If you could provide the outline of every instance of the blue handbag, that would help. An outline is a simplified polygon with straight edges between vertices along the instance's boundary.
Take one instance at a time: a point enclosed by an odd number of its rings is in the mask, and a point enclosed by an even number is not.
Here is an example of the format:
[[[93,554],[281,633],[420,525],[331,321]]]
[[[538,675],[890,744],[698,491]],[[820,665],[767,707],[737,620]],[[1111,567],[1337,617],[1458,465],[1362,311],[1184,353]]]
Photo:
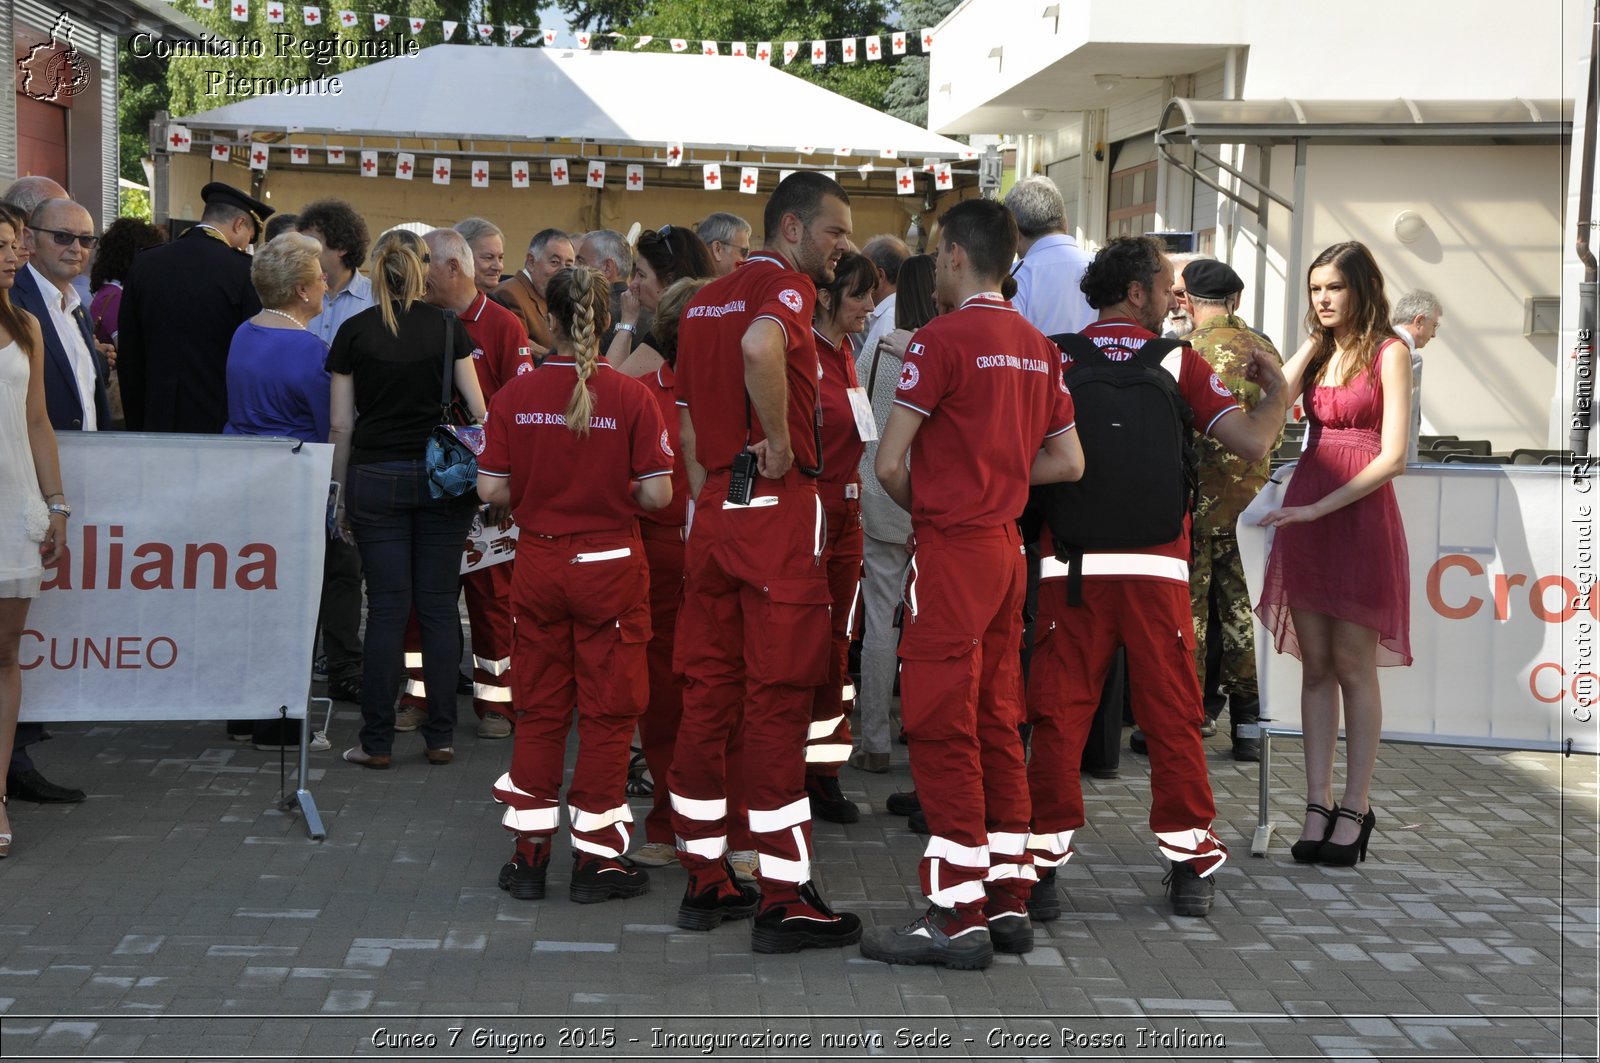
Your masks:
[[[444,365],[441,393],[441,423],[432,430],[427,440],[424,454],[431,496],[436,499],[463,496],[475,490],[478,472],[477,459],[484,447],[484,433],[481,425],[453,423],[452,401],[453,354],[456,317],[453,312],[445,311],[445,330]]]

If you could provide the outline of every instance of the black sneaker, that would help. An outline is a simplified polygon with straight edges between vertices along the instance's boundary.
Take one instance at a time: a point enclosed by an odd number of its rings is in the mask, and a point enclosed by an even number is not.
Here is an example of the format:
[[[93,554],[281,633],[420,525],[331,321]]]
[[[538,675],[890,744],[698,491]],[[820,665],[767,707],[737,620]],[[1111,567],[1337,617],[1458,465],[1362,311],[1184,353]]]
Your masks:
[[[995,950],[987,924],[963,925],[955,911],[934,905],[923,916],[900,928],[874,928],[862,938],[861,952],[864,957],[887,963],[912,965],[931,964],[962,970],[986,969],[992,962]]]
[[[1259,739],[1241,739],[1233,739],[1232,747],[1233,759],[1239,762],[1259,762],[1261,758],[1261,743]]]
[[[846,824],[859,822],[859,811],[857,806],[842,795],[838,778],[834,776],[818,776],[807,776],[807,789],[812,817],[833,823]]]
[[[725,921],[749,918],[754,915],[760,902],[760,893],[757,885],[736,879],[729,870],[729,880],[737,893],[720,893],[715,890],[707,890],[694,894],[687,891],[679,907],[676,923],[682,929],[704,931],[714,929]]]
[[[885,809],[889,814],[901,816],[909,816],[914,812],[921,811],[921,804],[915,790],[911,791],[892,793],[885,802]]]
[[[759,953],[790,953],[809,948],[833,948],[855,943],[861,939],[862,926],[858,917],[851,913],[835,913],[819,895],[812,883],[806,882],[798,887],[799,899],[796,903],[775,905],[757,915],[752,932],[752,950]]]
[[[1148,755],[1148,748],[1145,736],[1141,729],[1136,728],[1130,733],[1129,744],[1129,748],[1133,753],[1141,755]]]
[[[642,896],[650,890],[649,875],[641,868],[628,866],[617,860],[591,856],[575,857],[575,864],[569,888],[569,897],[573,902],[583,904],[597,903],[612,899]]]
[[[931,834],[924,812],[919,808],[911,813],[906,820],[908,829],[918,834],[927,835]]]
[[[359,676],[354,678],[340,679],[330,679],[327,688],[327,694],[330,699],[350,702],[360,704],[362,696],[362,682]]]
[[[1166,885],[1176,914],[1187,916],[1204,917],[1208,915],[1214,898],[1215,888],[1212,878],[1202,878],[1189,861],[1181,861],[1173,864],[1163,881]]]
[[[537,900],[545,898],[547,864],[532,864],[519,852],[512,861],[502,866],[498,878],[500,888],[508,891],[513,898],[524,900]]]
[[[1056,880],[1056,868],[1039,868],[1039,877],[1033,888],[1027,907],[1030,918],[1042,923],[1057,920],[1061,914],[1061,902]]]
[[[987,916],[989,934],[994,952],[1010,954],[1021,954],[1031,952],[1034,946],[1033,928],[1027,912],[1003,912]]]

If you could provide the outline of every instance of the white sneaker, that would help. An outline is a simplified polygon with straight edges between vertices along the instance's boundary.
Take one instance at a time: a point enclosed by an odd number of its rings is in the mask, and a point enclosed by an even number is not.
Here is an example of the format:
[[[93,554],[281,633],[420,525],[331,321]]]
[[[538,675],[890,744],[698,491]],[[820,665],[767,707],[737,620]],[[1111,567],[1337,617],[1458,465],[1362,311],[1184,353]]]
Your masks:
[[[398,732],[407,732],[416,731],[427,718],[427,713],[425,709],[409,706],[399,710],[396,715],[394,730]]]
[[[319,752],[331,749],[331,742],[325,731],[315,731],[307,748],[311,752]]]
[[[729,861],[736,877],[743,881],[753,882],[757,880],[758,858],[756,851],[746,850],[730,852]]]
[[[477,737],[484,739],[502,739],[511,738],[513,731],[513,726],[511,721],[506,715],[495,712],[489,712],[480,720],[477,731]]]
[[[648,842],[629,854],[629,859],[635,864],[647,867],[656,867],[667,866],[677,863],[676,848],[669,843]]]

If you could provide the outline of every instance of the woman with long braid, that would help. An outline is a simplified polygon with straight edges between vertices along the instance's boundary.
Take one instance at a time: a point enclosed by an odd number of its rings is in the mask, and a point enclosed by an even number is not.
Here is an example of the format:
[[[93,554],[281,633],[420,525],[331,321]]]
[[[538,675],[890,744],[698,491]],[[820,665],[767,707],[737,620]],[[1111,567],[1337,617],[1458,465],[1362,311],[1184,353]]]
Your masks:
[[[553,836],[557,833],[564,755],[574,699],[578,703],[580,751],[567,798],[575,863],[568,894],[578,904],[642,895],[650,888],[647,873],[624,861],[632,819],[625,792],[631,737],[648,695],[646,648],[651,636],[648,568],[636,521],[639,510],[657,511],[671,502],[673,453],[656,401],[642,383],[624,376],[600,359],[597,339],[609,324],[609,284],[596,269],[566,268],[551,278],[547,291],[553,350],[539,370],[515,377],[496,394],[479,463],[478,494],[490,505],[509,505],[521,531],[510,593],[515,626],[512,673],[516,722],[511,770],[494,784],[494,798],[508,806],[502,822],[516,837],[514,858],[500,870],[499,885],[520,900],[543,898]]]

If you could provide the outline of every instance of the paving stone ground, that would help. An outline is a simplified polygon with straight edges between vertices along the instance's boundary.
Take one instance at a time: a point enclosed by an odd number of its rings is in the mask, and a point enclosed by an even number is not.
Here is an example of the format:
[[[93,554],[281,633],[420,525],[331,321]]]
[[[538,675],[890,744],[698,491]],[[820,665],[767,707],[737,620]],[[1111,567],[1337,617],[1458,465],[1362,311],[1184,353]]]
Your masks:
[[[652,893],[634,900],[579,907],[565,898],[570,864],[557,858],[545,902],[517,902],[495,887],[496,872],[511,850],[488,788],[509,763],[510,743],[478,740],[463,721],[451,766],[428,766],[417,736],[400,735],[393,769],[374,773],[337,760],[357,729],[355,707],[341,703],[333,721],[334,751],[312,754],[310,784],[329,836],[310,842],[298,812],[279,809],[279,756],[229,741],[219,723],[59,725],[36,757],[46,776],[90,791],[81,806],[11,805],[18,842],[0,868],[0,1057],[65,1059],[820,1058],[1503,1059],[1595,1060],[1597,1043],[1597,765],[1594,758],[1385,745],[1372,800],[1380,818],[1369,861],[1353,870],[1294,865],[1287,853],[1301,810],[1298,742],[1274,742],[1274,815],[1284,834],[1266,859],[1250,857],[1257,773],[1228,757],[1225,738],[1209,742],[1222,834],[1232,849],[1209,920],[1170,915],[1146,822],[1147,762],[1125,751],[1119,780],[1084,779],[1090,815],[1077,855],[1062,874],[1067,906],[1062,920],[1037,928],[1035,951],[975,973],[877,965],[849,950],[754,956],[745,923],[701,935],[672,925],[685,878],[677,868],[654,870]],[[829,900],[878,926],[915,915],[920,839],[880,809],[890,791],[911,786],[902,747],[890,776],[843,771],[842,787],[866,812],[857,825],[816,825],[817,875]],[[779,1047],[711,1041],[766,1033]]]

